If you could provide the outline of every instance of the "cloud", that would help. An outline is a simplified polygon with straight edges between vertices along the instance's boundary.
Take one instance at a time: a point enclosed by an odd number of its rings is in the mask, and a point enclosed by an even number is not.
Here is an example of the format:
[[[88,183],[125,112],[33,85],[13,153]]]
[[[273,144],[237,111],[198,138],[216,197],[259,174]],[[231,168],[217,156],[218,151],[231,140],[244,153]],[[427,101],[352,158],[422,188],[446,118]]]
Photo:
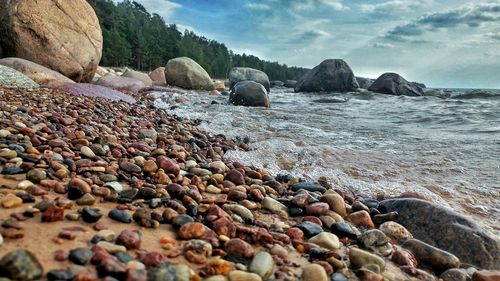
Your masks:
[[[271,9],[270,5],[264,3],[260,3],[250,2],[246,4],[246,7],[253,10],[269,10]]]
[[[317,9],[318,5],[322,4],[328,7],[332,8],[337,11],[348,10],[350,8],[343,4],[343,0],[301,0],[299,1],[294,1],[292,5],[292,9],[296,11],[311,11]]]
[[[384,43],[379,42],[371,44],[371,47],[375,48],[384,49],[391,49],[396,47],[395,45],[388,43]]]
[[[350,8],[346,6],[342,3],[342,0],[321,0],[320,2],[324,3],[323,4],[333,8],[335,10],[339,11],[343,10],[347,10]]]
[[[433,0],[425,0],[421,1],[409,0],[393,0],[375,4],[362,4],[360,7],[362,12],[366,13],[383,14],[391,15],[409,12],[426,7],[432,4]]]
[[[399,41],[404,41],[411,37],[422,35],[427,31],[435,31],[443,29],[455,28],[459,26],[479,27],[485,24],[490,23],[498,24],[500,20],[500,2],[490,3],[470,4],[463,7],[462,8],[439,13],[433,13],[422,16],[411,22],[406,24],[397,26],[386,33],[385,37],[392,40]]]
[[[159,15],[167,21],[172,18],[174,14],[176,9],[178,9],[182,7],[182,5],[168,0],[133,0],[143,5],[146,9],[148,11],[151,13],[155,13]],[[123,0],[113,0],[116,2],[123,2]]]
[[[310,43],[315,40],[324,37],[329,36],[330,34],[324,31],[320,30],[306,30],[308,31],[304,31],[297,34],[294,39],[290,40],[289,43],[296,44],[306,44]]]
[[[490,32],[486,34],[486,37],[498,40],[500,40],[500,31],[496,31],[498,32]]]

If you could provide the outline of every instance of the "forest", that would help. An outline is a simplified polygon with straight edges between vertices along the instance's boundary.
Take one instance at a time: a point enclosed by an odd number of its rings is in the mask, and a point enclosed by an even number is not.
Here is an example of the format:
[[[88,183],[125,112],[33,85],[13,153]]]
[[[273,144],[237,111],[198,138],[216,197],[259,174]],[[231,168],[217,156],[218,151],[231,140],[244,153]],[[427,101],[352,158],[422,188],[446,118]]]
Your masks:
[[[99,19],[104,38],[103,55],[100,65],[109,66],[128,66],[138,70],[147,71],[166,64],[172,58],[183,56],[189,57],[198,62],[213,78],[225,78],[232,67],[249,67],[261,70],[268,74],[270,80],[298,80],[308,69],[297,67],[292,67],[276,62],[265,61],[253,55],[241,54],[235,54],[222,43],[199,36],[190,31],[180,32],[175,24],[167,24],[162,17],[155,13],[150,14],[143,5],[134,1],[126,0],[116,3],[111,0],[88,0],[89,4],[93,7]]]

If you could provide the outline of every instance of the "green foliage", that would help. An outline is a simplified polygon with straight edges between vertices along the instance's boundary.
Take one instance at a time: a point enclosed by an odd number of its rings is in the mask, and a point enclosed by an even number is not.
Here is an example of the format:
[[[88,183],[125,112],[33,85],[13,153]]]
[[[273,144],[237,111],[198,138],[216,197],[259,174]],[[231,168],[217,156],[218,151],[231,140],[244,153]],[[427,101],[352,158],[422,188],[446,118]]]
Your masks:
[[[181,34],[175,25],[167,25],[159,14],[151,14],[140,4],[134,1],[127,0],[115,4],[112,0],[88,0],[89,4],[93,7],[99,19],[104,38],[103,55],[101,64],[108,66],[130,66],[140,70],[150,70],[160,66],[165,66],[166,62],[172,58],[183,56],[189,57],[196,61],[213,77],[225,78],[232,67],[238,66],[255,68],[266,72],[271,80],[296,80],[305,73],[307,69],[295,67],[288,67],[275,62],[264,61],[255,56],[243,54],[235,54],[223,44],[197,35],[191,31],[187,31]]]

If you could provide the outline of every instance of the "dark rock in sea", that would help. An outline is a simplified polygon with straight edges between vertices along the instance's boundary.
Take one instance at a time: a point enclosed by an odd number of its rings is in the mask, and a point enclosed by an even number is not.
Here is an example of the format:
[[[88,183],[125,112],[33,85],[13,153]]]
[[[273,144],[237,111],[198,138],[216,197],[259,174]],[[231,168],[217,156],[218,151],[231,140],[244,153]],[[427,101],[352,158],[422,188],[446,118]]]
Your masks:
[[[357,83],[358,81],[359,88],[363,89],[367,89],[372,85],[375,80],[375,79],[366,78],[360,77],[356,77]]]
[[[266,89],[261,84],[251,81],[241,81],[234,85],[231,90],[229,98],[229,102],[235,105],[248,106],[258,106],[269,107],[270,105],[269,100]]]
[[[295,80],[286,80],[284,83],[284,87],[289,88],[295,88],[295,87],[297,83],[297,81]]]
[[[99,211],[99,209],[96,209],[88,207],[84,207],[81,213],[81,216],[84,221],[88,223],[93,223],[98,221],[102,216],[102,215]]]
[[[320,185],[320,184],[304,182],[299,182],[301,183],[294,184],[292,187],[292,191],[296,192],[302,189],[312,192],[318,191],[322,193],[326,192],[326,188]]]
[[[471,264],[486,269],[495,269],[500,268],[500,241],[495,236],[479,226],[469,218],[463,216],[455,212],[451,209],[423,200],[407,198],[395,199],[381,201],[379,210],[388,212],[393,211],[399,212],[395,221],[406,227],[412,233],[415,238],[456,255],[463,263]]]
[[[271,88],[278,87],[284,87],[284,82],[277,80],[273,81],[271,81],[270,84]]]
[[[303,231],[304,235],[308,238],[312,237],[322,232],[323,232],[323,228],[319,225],[308,221],[305,221],[295,225],[293,226],[296,227]]]
[[[418,260],[419,264],[423,264],[428,266],[437,271],[441,271],[446,270],[452,268],[456,268],[460,265],[460,261],[457,257],[452,254],[432,246],[419,240],[415,239],[410,239],[404,242],[402,246],[406,249],[410,250]]]
[[[108,214],[109,217],[114,220],[119,222],[126,223],[130,223],[132,222],[132,218],[131,217],[126,211],[117,209],[112,209]]]
[[[92,257],[93,253],[89,248],[75,248],[77,249],[70,250],[68,258],[70,261],[78,265],[84,265],[88,262],[89,262]]]
[[[355,91],[359,86],[351,69],[347,63],[340,59],[328,59],[323,62],[308,72],[298,80],[294,90],[297,92],[342,92]]]
[[[330,231],[334,234],[338,236],[339,238],[343,238],[346,237],[352,239],[357,239],[359,231],[357,231],[354,227],[347,223],[341,222],[337,223],[335,223],[330,227]]]
[[[235,67],[231,69],[229,74],[230,90],[239,82],[244,81],[252,81],[257,83],[263,85],[267,92],[267,94],[270,90],[270,82],[267,74],[259,70],[251,68],[243,67]]]
[[[86,96],[103,98],[114,101],[123,101],[129,103],[134,103],[136,102],[134,98],[121,92],[103,86],[91,84],[81,83],[67,83],[55,82],[48,85],[48,87],[55,89],[61,90],[68,93],[75,95],[82,95]]]
[[[9,278],[13,280],[24,281],[33,280],[37,280],[41,278],[43,273],[43,269],[40,263],[36,257],[32,253],[28,251],[23,249],[19,249],[6,254],[0,261],[0,276]]]
[[[373,92],[392,95],[417,96],[422,96],[424,93],[422,88],[414,84],[409,82],[399,75],[395,73],[384,73],[367,89]]]
[[[427,87],[424,83],[416,82],[411,82],[409,83],[415,86],[419,87],[423,89],[426,89]]]

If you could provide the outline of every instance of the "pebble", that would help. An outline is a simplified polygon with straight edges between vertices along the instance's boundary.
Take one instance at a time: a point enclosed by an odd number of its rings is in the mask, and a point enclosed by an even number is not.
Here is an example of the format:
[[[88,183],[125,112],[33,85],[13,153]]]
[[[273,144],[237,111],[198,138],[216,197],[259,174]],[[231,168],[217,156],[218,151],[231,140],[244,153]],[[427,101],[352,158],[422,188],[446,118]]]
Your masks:
[[[207,257],[212,256],[212,245],[204,240],[195,239],[191,239],[186,242],[183,247],[184,256],[187,260],[197,264],[202,264],[206,263]]]
[[[26,190],[28,188],[33,186],[34,185],[31,181],[27,180],[24,180],[22,181],[17,184],[17,188],[19,189]]]
[[[83,265],[87,264],[90,260],[93,254],[93,252],[88,248],[75,248],[77,249],[70,250],[68,258],[70,261],[78,265]]]
[[[274,213],[279,213],[284,212],[288,213],[288,209],[285,205],[270,197],[265,197],[263,201],[262,202],[262,208],[263,208],[270,211]]]
[[[403,247],[411,251],[419,262],[425,264],[438,271],[443,271],[452,268],[457,268],[460,264],[460,260],[454,255],[450,253],[432,246],[426,243],[419,240],[414,239],[410,239],[402,244]]]
[[[472,278],[468,275],[466,270],[464,269],[449,269],[441,274],[440,277],[443,281],[467,281],[471,279]]]
[[[119,235],[116,240],[116,244],[125,246],[128,250],[133,249],[139,249],[141,244],[141,239],[142,233],[137,230],[124,229]]]
[[[323,228],[319,225],[308,221],[305,221],[298,224],[294,225],[294,227],[299,228],[304,234],[307,238],[309,238],[317,235],[322,232],[323,232]]]
[[[83,146],[80,148],[80,152],[85,156],[89,158],[94,158],[96,156],[94,152],[87,146]]]
[[[255,253],[253,248],[250,244],[243,240],[239,238],[233,238],[224,244],[224,250],[229,254],[233,254],[239,257],[246,258],[244,259],[249,259],[253,257]]]
[[[204,176],[211,176],[212,174],[212,172],[206,169],[198,168],[194,167],[189,170],[190,173],[201,177]]]
[[[356,211],[358,212],[351,213],[345,217],[345,220],[350,222],[356,226],[360,226],[364,227],[368,229],[372,229],[376,227],[375,226],[371,218],[369,213],[366,211]]]
[[[148,269],[147,280],[150,281],[166,281],[168,280],[183,281],[200,280],[193,278],[194,273],[187,265],[183,264],[165,264],[159,266],[155,268]]]
[[[314,203],[307,206],[306,207],[306,212],[308,215],[315,216],[320,216],[324,215],[328,212],[330,208],[328,204],[326,203]]]
[[[328,192],[323,196],[323,200],[329,205],[330,209],[338,214],[343,217],[347,216],[347,212],[345,203],[344,199],[340,195],[335,192],[329,193]]]
[[[125,171],[131,173],[141,173],[142,169],[137,165],[133,163],[124,161],[120,164],[120,168]]]
[[[357,270],[356,274],[359,278],[360,281],[384,281],[384,277],[381,275],[370,270],[366,268],[362,268],[358,270]]]
[[[335,223],[330,227],[330,231],[336,235],[340,238],[342,238],[346,237],[352,239],[357,239],[360,234],[359,230],[358,230],[354,227],[348,223],[342,222],[337,222],[339,223]]]
[[[61,280],[65,281],[70,280],[74,280],[76,275],[76,274],[68,270],[51,270],[47,272],[47,279],[51,281],[61,281]]]
[[[321,193],[325,193],[326,192],[326,188],[318,184],[314,183],[311,183],[302,182],[292,185],[292,191],[296,191],[295,192],[303,189],[308,191],[313,192],[317,191]]]
[[[2,198],[1,199],[1,204],[3,208],[13,208],[21,206],[23,204],[23,200],[15,195],[10,193],[8,194]]]
[[[186,224],[194,222],[193,216],[192,218],[191,216],[184,214],[176,216],[172,221],[172,223],[176,228],[180,228]]]
[[[262,278],[258,275],[254,273],[249,273],[244,271],[238,270],[234,270],[229,273],[229,277],[228,275],[230,281],[262,281]]]
[[[335,273],[331,276],[330,281],[348,281],[347,277],[340,273]]]
[[[377,229],[373,229],[365,232],[361,235],[360,239],[362,244],[364,248],[369,249],[383,256],[389,256],[392,252],[392,247],[389,243],[389,238],[381,231]]]
[[[382,258],[378,256],[363,250],[353,247],[351,247],[349,253],[349,258],[352,265],[359,268],[365,266],[369,264],[374,264],[378,265],[381,269],[385,269],[385,262]]]
[[[187,240],[192,239],[197,239],[201,238],[205,235],[206,229],[204,225],[200,223],[196,222],[191,222],[183,225],[180,229],[178,233],[178,234],[181,239]]]
[[[401,224],[391,221],[387,221],[389,222],[385,222],[379,226],[379,229],[384,233],[396,244],[407,240],[413,238],[412,234],[403,226]]]
[[[472,277],[472,281],[496,281],[500,280],[500,271],[498,270],[480,270],[482,271],[477,271],[473,273]]]
[[[103,229],[105,230],[100,230],[96,235],[100,236],[103,240],[109,242],[114,241],[116,237],[116,233],[114,231],[107,229]]]
[[[1,130],[0,131],[0,138],[5,138],[11,135],[10,131],[3,129]]]
[[[147,173],[153,173],[157,171],[158,169],[158,167],[155,161],[153,160],[146,160],[143,165],[142,170]]]
[[[248,222],[252,222],[254,221],[254,217],[251,211],[247,208],[241,205],[231,204],[226,204],[222,207],[225,211],[229,211],[235,213],[240,216]]]
[[[328,281],[328,277],[326,272],[324,268],[321,266],[317,264],[309,264],[305,266],[304,266],[302,274],[302,280],[305,281]]]
[[[92,195],[89,193],[87,193],[83,195],[83,196],[76,200],[76,202],[78,205],[85,206],[93,205],[96,201],[96,198]]]
[[[20,249],[7,253],[0,261],[0,266],[2,277],[6,277],[13,280],[34,280],[41,279],[43,272],[43,268],[37,258],[30,252],[26,250]]]
[[[128,212],[124,211],[125,210],[113,209],[108,213],[108,217],[116,221],[124,223],[131,223],[132,221],[132,219]]]
[[[86,193],[90,193],[92,191],[88,183],[81,179],[77,178],[73,178],[69,181],[68,186],[68,199],[72,200],[76,200],[81,197]]]
[[[12,159],[17,157],[17,152],[13,150],[7,149],[1,149],[0,152],[0,156],[1,158]]]
[[[3,244],[4,240],[3,236],[0,232],[0,246]]]
[[[248,269],[249,271],[257,274],[265,280],[270,277],[274,269],[274,261],[271,255],[267,252],[261,251],[256,254],[253,258],[249,265]]]
[[[37,169],[32,169],[27,172],[26,175],[26,179],[34,183],[38,183],[42,180],[45,180],[47,176],[45,170],[36,168]]]
[[[81,216],[84,221],[88,223],[94,223],[98,221],[103,215],[99,212],[99,209],[96,209],[88,207],[84,207],[81,213]]]
[[[341,244],[337,236],[334,234],[326,232],[323,232],[309,239],[308,242],[313,243],[321,247],[331,250],[336,250],[340,248]]]
[[[101,247],[109,253],[111,254],[115,254],[119,252],[126,252],[127,250],[125,246],[119,245],[105,241],[101,241],[97,243],[97,246]]]

